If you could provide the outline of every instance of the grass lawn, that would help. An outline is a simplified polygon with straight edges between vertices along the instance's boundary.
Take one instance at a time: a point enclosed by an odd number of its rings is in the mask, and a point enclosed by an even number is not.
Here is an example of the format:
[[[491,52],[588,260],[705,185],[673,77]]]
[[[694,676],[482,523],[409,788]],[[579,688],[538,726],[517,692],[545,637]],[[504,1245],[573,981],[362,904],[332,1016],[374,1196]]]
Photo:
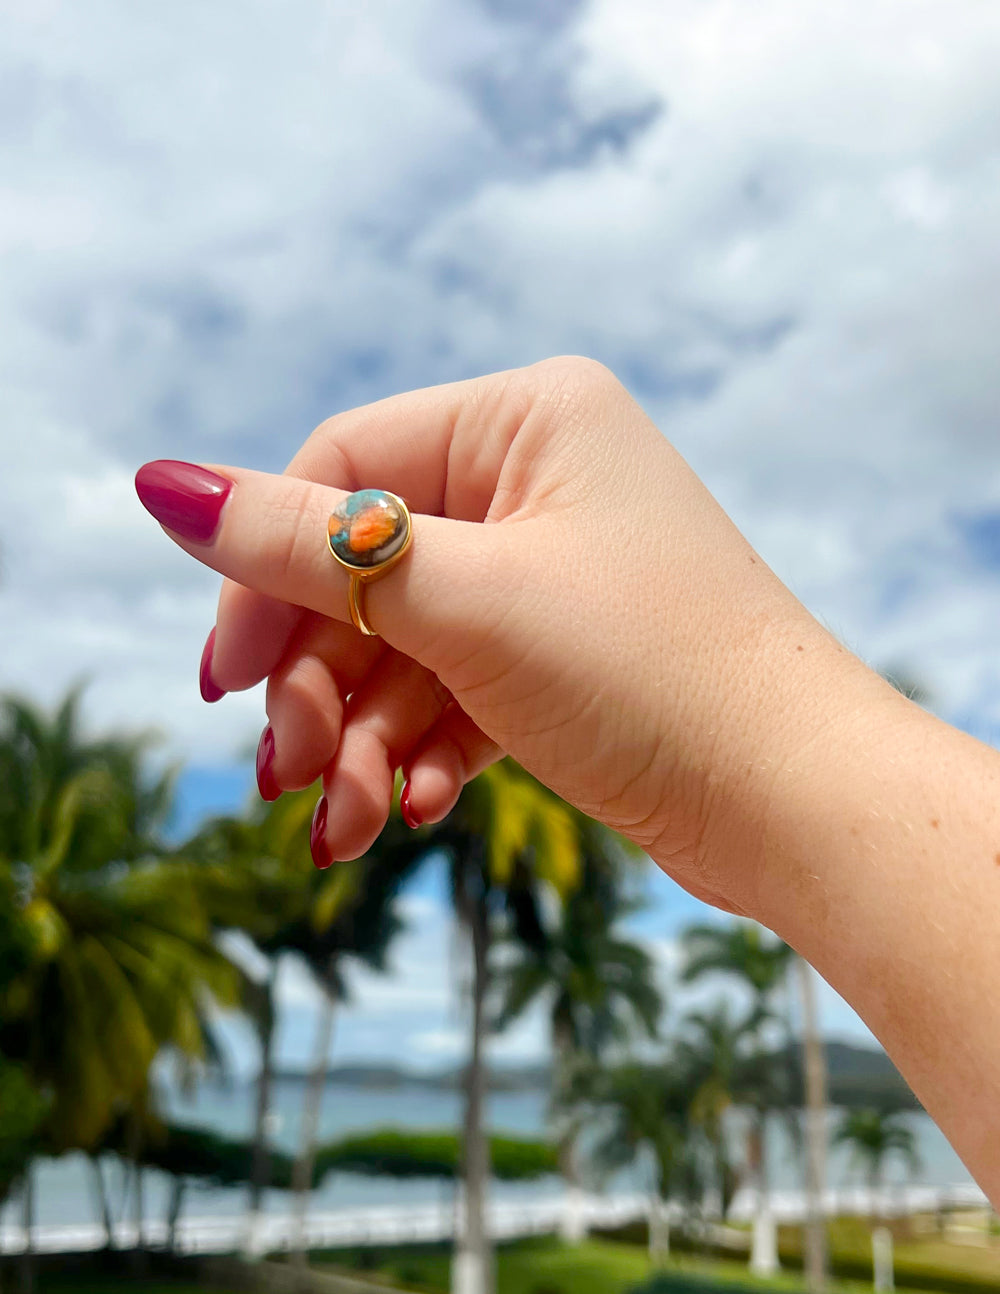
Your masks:
[[[39,1294],[106,1294],[110,1288],[134,1291],[143,1294],[237,1294],[238,1291],[179,1281],[150,1280],[142,1278],[131,1278],[117,1274],[103,1276],[93,1275],[76,1279],[66,1274],[47,1278],[42,1274],[35,1285]],[[17,1276],[11,1278],[10,1289],[18,1289]]]
[[[594,1239],[570,1248],[551,1238],[505,1244],[498,1250],[498,1294],[624,1294],[654,1275],[644,1247]],[[445,1246],[405,1246],[381,1250],[378,1255],[346,1250],[313,1256],[313,1266],[358,1270],[423,1294],[447,1294],[450,1258]],[[769,1290],[798,1294],[803,1288],[801,1277],[784,1274],[768,1282],[748,1276],[744,1262],[700,1260],[678,1254],[663,1271],[663,1294],[722,1289],[751,1292]],[[841,1282],[830,1285],[830,1294],[870,1294],[871,1282]]]
[[[926,1278],[932,1277],[977,1280],[1000,1289],[1000,1242],[982,1245],[962,1244],[933,1235],[905,1234],[905,1228],[898,1228],[894,1244],[894,1262],[897,1286],[906,1289],[908,1272]],[[829,1233],[832,1252],[837,1259],[854,1259],[871,1264],[871,1234],[869,1220],[858,1218],[838,1218],[830,1223]],[[779,1250],[784,1254],[801,1251],[801,1230],[796,1227],[780,1227],[779,1232]]]

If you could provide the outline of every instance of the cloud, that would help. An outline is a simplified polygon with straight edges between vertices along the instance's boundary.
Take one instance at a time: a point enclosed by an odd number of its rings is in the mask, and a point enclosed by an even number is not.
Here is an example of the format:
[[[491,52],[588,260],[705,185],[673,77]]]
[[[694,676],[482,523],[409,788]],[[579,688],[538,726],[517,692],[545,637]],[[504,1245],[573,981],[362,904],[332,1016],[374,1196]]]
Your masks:
[[[996,163],[1000,15],[994,6],[950,3],[691,0],[467,5],[459,0],[174,4],[149,15],[121,1],[24,0],[7,8],[0,62],[0,261],[5,289],[0,303],[0,612],[6,625],[2,682],[49,700],[84,673],[93,724],[161,727],[171,751],[205,766],[227,764],[254,742],[264,717],[259,690],[206,708],[197,696],[197,658],[214,613],[216,580],[168,544],[132,497],[131,474],[145,457],[178,456],[279,469],[315,423],[333,411],[395,391],[579,350],[615,367],[783,580],[850,646],[877,665],[903,662],[925,679],[941,712],[992,740],[1000,730],[1000,668],[994,651],[1000,470],[995,444],[1000,393],[1000,175]],[[408,935],[393,983],[358,978],[357,993],[399,1041],[454,1031],[454,985],[443,922],[427,912],[418,922],[443,942]],[[305,1056],[310,987],[289,970],[281,988]],[[541,1046],[538,1022],[505,1047]]]
[[[157,16],[156,40],[126,5],[104,0],[100,21],[63,2],[18,10],[0,61],[0,79],[26,130],[0,136],[8,184],[0,232],[6,291],[0,310],[0,409],[11,455],[0,492],[7,614],[21,629],[6,669],[9,681],[54,692],[84,669],[96,675],[92,711],[115,721],[162,722],[179,750],[218,761],[249,742],[261,716],[256,695],[205,711],[193,688],[197,656],[212,615],[215,581],[170,548],[131,498],[130,476],[143,457],[168,454],[280,467],[315,422],[334,409],[392,391],[576,349],[603,357],[631,384],[767,558],[821,617],[865,654],[904,649],[936,680],[943,709],[1000,720],[1000,683],[974,609],[993,597],[995,575],[950,543],[948,515],[996,508],[1000,481],[994,446],[1000,265],[994,234],[1000,200],[989,121],[997,118],[997,19],[982,7],[844,4],[835,10],[771,0],[752,11],[725,1],[470,8],[451,0],[354,6],[303,0],[283,8],[175,5]],[[960,583],[948,650],[934,636],[935,607]]]
[[[194,685],[200,643],[212,621],[215,581],[167,545],[131,495],[131,475],[144,457],[169,456],[238,461],[278,470],[316,422],[333,410],[402,388],[466,374],[478,360],[461,346],[462,322],[411,249],[413,241],[489,179],[583,165],[605,146],[620,150],[644,125],[648,105],[626,90],[593,104],[575,91],[569,7],[502,17],[448,0],[356,6],[300,0],[278,12],[265,5],[171,6],[151,26],[118,0],[85,14],[66,2],[16,10],[0,60],[7,115],[24,127],[0,136],[6,186],[0,232],[5,291],[0,308],[0,411],[9,461],[0,491],[4,610],[20,635],[6,662],[6,682],[52,695],[83,670],[95,676],[91,710],[108,722],[163,723],[178,751],[220,761],[245,744],[261,716],[259,699],[231,698],[213,712],[202,709]]]

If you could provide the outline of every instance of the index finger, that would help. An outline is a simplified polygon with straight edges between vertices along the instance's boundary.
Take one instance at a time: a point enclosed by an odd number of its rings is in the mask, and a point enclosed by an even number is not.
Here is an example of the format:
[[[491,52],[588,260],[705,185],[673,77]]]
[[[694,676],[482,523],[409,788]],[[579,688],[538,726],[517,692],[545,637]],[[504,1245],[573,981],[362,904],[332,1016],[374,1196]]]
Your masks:
[[[500,468],[531,403],[529,383],[522,379],[528,370],[518,370],[405,393],[335,415],[315,429],[291,461],[285,474],[351,492],[371,487],[389,490],[407,499],[414,511],[461,520],[484,521],[495,493]],[[227,691],[249,688],[268,676],[281,660],[300,621],[300,610],[226,579],[221,590],[211,668],[212,680]]]

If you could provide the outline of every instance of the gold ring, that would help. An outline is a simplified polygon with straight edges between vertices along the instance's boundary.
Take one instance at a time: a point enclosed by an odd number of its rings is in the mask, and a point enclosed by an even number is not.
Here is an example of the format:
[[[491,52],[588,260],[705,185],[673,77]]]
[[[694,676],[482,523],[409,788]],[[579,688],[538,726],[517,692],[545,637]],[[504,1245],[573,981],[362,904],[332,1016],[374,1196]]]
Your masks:
[[[328,523],[328,546],[335,560],[348,571],[350,578],[348,600],[352,623],[364,636],[379,636],[366,618],[364,607],[364,590],[366,584],[382,577],[398,563],[412,544],[412,520],[408,506],[399,496],[379,489],[364,489],[348,496],[333,510]]]

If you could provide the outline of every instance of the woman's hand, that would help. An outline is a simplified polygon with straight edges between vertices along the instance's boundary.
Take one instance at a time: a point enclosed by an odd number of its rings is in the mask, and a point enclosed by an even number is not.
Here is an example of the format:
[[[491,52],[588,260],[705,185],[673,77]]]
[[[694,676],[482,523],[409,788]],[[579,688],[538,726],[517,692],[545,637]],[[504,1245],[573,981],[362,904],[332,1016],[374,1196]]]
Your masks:
[[[464,782],[506,751],[569,802],[634,840],[697,896],[734,911],[756,911],[757,870],[774,774],[813,733],[801,716],[816,714],[815,678],[830,703],[828,667],[840,651],[759,559],[622,386],[600,365],[570,357],[465,383],[412,393],[336,416],[315,430],[282,477],[225,467],[215,498],[218,527],[193,539],[167,529],[190,554],[227,576],[206,668],[218,689],[244,689],[267,677],[267,719],[260,760],[262,789],[269,795],[325,779],[325,826],[316,845],[320,861],[358,856],[375,840],[388,815],[396,767],[408,778],[405,809],[412,821],[438,821],[452,808]],[[325,545],[328,514],[346,493],[366,487],[388,489],[407,499],[414,515],[414,547],[397,567],[367,590],[367,615],[381,638],[363,638],[348,621],[347,576]],[[158,465],[141,470],[137,487],[148,502]]]
[[[1000,756],[900,697],[824,632],[759,560],[677,455],[609,373],[583,360],[557,360],[517,372],[401,397],[336,417],[318,428],[282,478],[232,468],[200,481],[150,465],[138,474],[139,494],[187,551],[227,576],[209,666],[216,685],[243,689],[266,677],[275,755],[263,779],[267,793],[325,778],[313,845],[319,862],[359,855],[374,839],[387,817],[395,767],[408,774],[410,814],[429,820],[446,814],[465,780],[505,750],[571,803],[630,837],[698,898],[761,919],[809,959],[865,1019],[990,1196],[1000,1205],[1000,956]],[[348,622],[347,577],[326,549],[326,518],[345,493],[370,485],[407,497],[415,515],[413,550],[367,594],[367,614],[383,640],[364,639]]]

